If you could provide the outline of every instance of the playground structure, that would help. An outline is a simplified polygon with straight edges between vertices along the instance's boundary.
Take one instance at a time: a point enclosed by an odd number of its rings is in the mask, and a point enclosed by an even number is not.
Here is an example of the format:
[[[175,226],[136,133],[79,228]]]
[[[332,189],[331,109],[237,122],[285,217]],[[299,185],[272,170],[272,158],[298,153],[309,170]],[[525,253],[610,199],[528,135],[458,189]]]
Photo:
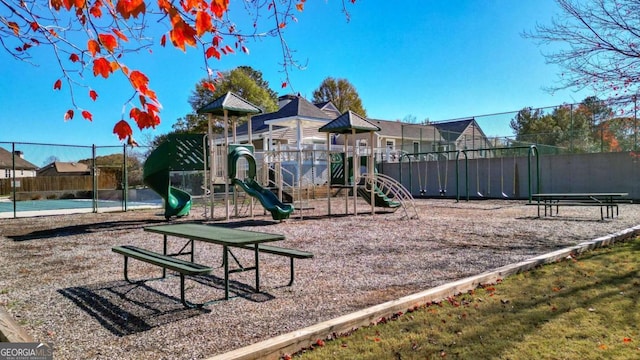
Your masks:
[[[332,152],[331,148],[327,145],[327,159],[329,159],[327,189],[328,212],[331,216],[331,189],[336,187],[340,191],[344,189],[350,190],[353,201],[353,211],[357,216],[357,196],[359,195],[371,205],[371,214],[375,213],[375,206],[394,209],[402,208],[406,218],[417,218],[418,216],[411,194],[399,183],[395,179],[376,173],[373,143],[373,133],[381,129],[353,112],[347,111],[339,117],[323,126],[318,130],[327,134],[327,144],[330,144],[331,134],[340,134],[344,136],[343,152],[339,153]],[[364,150],[357,146],[355,139],[356,133],[366,133],[370,134],[369,144]],[[349,197],[348,194],[345,198],[345,213],[349,213]],[[349,135],[352,135],[353,145],[349,155]],[[408,208],[412,208],[413,214],[409,215]]]
[[[418,215],[409,215],[407,208],[414,207],[412,195],[393,179],[376,173],[373,148],[363,148],[354,143],[351,147],[346,140],[341,151],[336,152],[335,146],[322,146],[318,153],[327,155],[318,157],[315,150],[309,158],[299,142],[295,150],[276,148],[271,144],[262,154],[254,151],[250,126],[248,144],[237,144],[236,125],[237,117],[257,113],[261,110],[231,92],[198,110],[209,117],[209,130],[207,135],[173,135],[151,153],[144,167],[144,182],[165,200],[165,217],[189,215],[193,201],[190,193],[171,185],[170,177],[173,172],[201,172],[203,195],[209,198],[210,213],[204,215],[213,218],[216,192],[223,194],[226,219],[230,218],[230,203],[234,204],[234,216],[239,216],[238,195],[240,189],[251,197],[248,208],[253,218],[253,200],[257,198],[264,208],[270,212],[274,220],[287,219],[294,211],[294,201],[298,202],[298,210],[303,210],[305,206],[303,201],[306,186],[320,187],[325,184],[329,215],[331,210],[332,189],[348,189],[345,199],[345,213],[358,214],[357,203],[358,195],[370,204],[373,215],[376,206],[395,210],[402,208],[407,218]],[[346,113],[325,125],[320,131],[327,133],[327,144],[330,144],[330,135],[337,132],[345,135],[368,131],[372,133],[380,129],[352,112]],[[214,116],[221,117],[224,124],[224,133],[217,140],[213,138],[212,125]],[[353,199],[353,211],[349,210],[349,199]],[[348,175],[341,176],[335,175],[341,171]],[[335,163],[328,159],[341,159]],[[300,219],[304,214],[300,211]]]
[[[438,197],[455,198],[457,202],[462,198],[468,200],[473,199],[526,199],[531,201],[531,194],[540,192],[541,180],[540,173],[539,154],[535,145],[527,146],[498,147],[445,151],[428,152],[402,155],[398,167],[400,181],[409,189],[412,194],[417,194],[421,197]],[[464,171],[460,170],[460,161],[464,161]],[[519,170],[526,167],[526,175]],[[408,172],[408,177],[402,176]],[[525,151],[527,156],[522,156]]]

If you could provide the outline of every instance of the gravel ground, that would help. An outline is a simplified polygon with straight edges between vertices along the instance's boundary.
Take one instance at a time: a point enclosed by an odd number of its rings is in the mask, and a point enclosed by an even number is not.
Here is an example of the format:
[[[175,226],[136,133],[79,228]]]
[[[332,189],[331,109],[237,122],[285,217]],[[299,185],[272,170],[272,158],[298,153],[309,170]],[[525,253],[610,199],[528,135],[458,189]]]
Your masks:
[[[56,216],[0,220],[0,303],[37,341],[53,343],[55,359],[200,359],[247,345],[396,298],[634,226],[640,223],[640,205],[621,205],[619,218],[600,221],[599,209],[590,207],[562,208],[560,217],[536,218],[536,208],[519,201],[494,201],[456,202],[449,200],[415,200],[420,219],[402,220],[400,212],[327,217],[326,201],[309,204],[303,219],[295,218],[275,223],[260,210],[254,219],[240,218],[230,222],[208,221],[202,217],[202,209],[194,209],[191,215],[173,222],[198,222],[287,235],[286,240],[276,244],[314,252],[315,259],[296,260],[296,278],[293,286],[288,287],[289,259],[267,254],[261,255],[261,293],[253,293],[254,272],[231,274],[233,299],[218,301],[203,309],[186,309],[179,303],[179,277],[170,277],[164,281],[149,281],[139,285],[131,285],[123,280],[123,258],[110,250],[112,246],[130,244],[161,252],[162,236],[142,231],[144,227],[166,223],[159,210]],[[222,272],[220,268],[210,275],[187,280],[187,298],[194,301],[223,299]],[[221,247],[198,243],[196,263],[221,264]],[[131,260],[130,276],[135,279],[160,276],[159,268]],[[252,251],[235,251],[241,263],[251,264]],[[344,212],[344,202],[335,201],[332,210]],[[169,242],[175,251],[182,246],[177,239]],[[370,209],[365,203],[358,203],[359,210]]]

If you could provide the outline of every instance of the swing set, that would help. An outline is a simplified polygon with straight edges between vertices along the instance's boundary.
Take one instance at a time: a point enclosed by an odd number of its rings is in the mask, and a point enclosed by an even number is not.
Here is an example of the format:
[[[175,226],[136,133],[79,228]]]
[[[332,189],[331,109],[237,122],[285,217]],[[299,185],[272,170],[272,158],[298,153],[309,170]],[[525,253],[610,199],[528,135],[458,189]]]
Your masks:
[[[528,198],[531,202],[534,181],[538,192],[540,188],[539,159],[537,148],[534,144],[530,146],[521,146],[486,148],[431,152],[410,154],[404,154],[400,159],[399,177],[402,183],[403,173],[403,160],[406,155],[408,161],[409,177],[409,189],[415,194],[413,179],[416,173],[418,182],[418,192],[421,197],[446,197],[449,184],[449,162],[454,161],[455,171],[455,197],[458,202],[460,198],[460,182],[461,176],[459,167],[460,155],[464,155],[464,175],[465,189],[464,196],[468,202],[471,197],[470,181],[475,183],[475,198],[480,199],[496,198],[509,199],[515,199],[520,198],[519,175],[519,154],[526,150],[527,183]],[[492,184],[494,190],[499,186],[499,192],[492,192]],[[492,179],[495,175],[500,175],[498,180]],[[455,160],[451,160],[451,154],[455,154]],[[535,169],[532,161],[535,156]]]

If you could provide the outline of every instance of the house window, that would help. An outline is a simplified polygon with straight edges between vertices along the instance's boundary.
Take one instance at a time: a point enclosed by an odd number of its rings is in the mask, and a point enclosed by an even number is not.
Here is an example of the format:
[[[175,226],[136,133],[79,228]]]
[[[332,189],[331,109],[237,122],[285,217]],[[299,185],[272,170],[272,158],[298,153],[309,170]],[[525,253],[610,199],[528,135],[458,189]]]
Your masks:
[[[9,169],[5,169],[5,178],[10,178],[11,176],[11,170]]]
[[[392,150],[395,148],[395,141],[393,140],[387,140],[386,143],[386,148]]]
[[[420,143],[416,141],[414,141],[413,144],[413,152],[414,154],[418,154],[420,151]]]

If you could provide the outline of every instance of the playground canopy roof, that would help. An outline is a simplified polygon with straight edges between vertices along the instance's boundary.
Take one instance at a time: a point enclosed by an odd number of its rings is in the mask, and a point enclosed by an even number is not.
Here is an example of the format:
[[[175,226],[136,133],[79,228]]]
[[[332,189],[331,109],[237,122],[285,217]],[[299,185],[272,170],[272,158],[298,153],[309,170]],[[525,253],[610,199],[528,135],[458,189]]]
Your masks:
[[[339,116],[339,117],[318,129],[319,132],[325,132],[343,134],[350,134],[355,130],[356,133],[360,133],[374,131],[379,131],[382,129],[350,110]]]
[[[197,110],[197,114],[210,114],[222,116],[226,109],[228,116],[244,116],[248,114],[257,114],[262,113],[262,110],[257,106],[253,104],[232,92],[227,92],[226,94],[221,96],[210,103]]]

